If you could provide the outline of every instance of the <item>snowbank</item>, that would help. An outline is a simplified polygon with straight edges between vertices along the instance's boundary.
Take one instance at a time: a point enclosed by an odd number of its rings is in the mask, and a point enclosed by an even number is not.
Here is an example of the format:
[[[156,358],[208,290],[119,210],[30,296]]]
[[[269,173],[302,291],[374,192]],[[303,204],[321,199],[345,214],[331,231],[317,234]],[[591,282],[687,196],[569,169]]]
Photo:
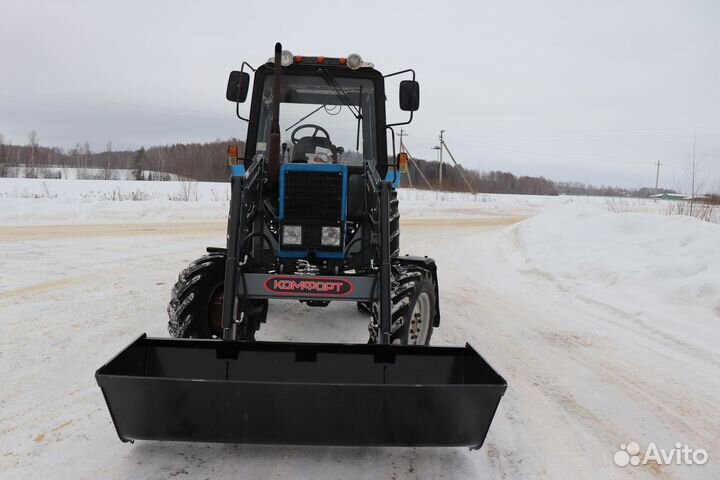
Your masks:
[[[535,195],[487,194],[482,193],[478,194],[455,192],[446,192],[410,189],[398,189],[398,197],[400,201],[401,215],[411,213],[413,217],[446,216],[450,214],[456,217],[484,215],[534,215],[546,209],[568,204],[591,202],[601,204],[605,201],[604,197],[545,196]]]
[[[55,180],[0,178],[0,225],[111,223],[143,223],[201,221],[221,221],[227,217],[230,193],[227,183],[167,181],[160,182],[138,181],[70,180]]]
[[[34,168],[36,177],[40,179],[53,179],[76,180],[82,179],[111,180],[115,180],[126,181],[135,179],[135,171],[130,169],[111,169],[107,170],[102,168],[82,168],[59,166],[47,166],[41,165]],[[162,180],[179,180],[178,175],[169,173],[149,170],[142,170],[143,178]],[[12,166],[7,168],[7,176],[9,177],[27,179],[28,167],[24,166]]]
[[[229,184],[225,182],[163,181],[89,180],[65,180],[10,178],[0,178],[0,198],[19,198],[30,199],[43,198],[67,200],[92,201],[119,201],[128,200],[135,201],[158,200],[206,201],[229,201]]]
[[[717,327],[720,320],[720,225],[712,224],[689,217],[608,212],[596,206],[574,205],[548,211],[508,229],[500,241],[509,259],[522,271],[540,276],[561,290],[597,306],[615,309],[617,316],[651,331],[656,331],[691,345],[711,346],[720,343],[720,331]]]

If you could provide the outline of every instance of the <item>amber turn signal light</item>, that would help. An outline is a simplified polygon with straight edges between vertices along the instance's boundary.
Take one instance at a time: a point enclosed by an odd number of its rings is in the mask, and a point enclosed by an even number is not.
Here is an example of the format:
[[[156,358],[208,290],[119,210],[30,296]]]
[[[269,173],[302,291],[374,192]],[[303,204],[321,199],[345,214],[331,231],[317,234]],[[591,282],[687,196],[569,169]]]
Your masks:
[[[231,165],[235,165],[237,164],[238,156],[238,146],[236,145],[229,145],[228,148],[228,163]]]
[[[407,153],[403,152],[402,152],[398,154],[398,163],[399,171],[402,173],[408,173],[408,169],[409,157]]]

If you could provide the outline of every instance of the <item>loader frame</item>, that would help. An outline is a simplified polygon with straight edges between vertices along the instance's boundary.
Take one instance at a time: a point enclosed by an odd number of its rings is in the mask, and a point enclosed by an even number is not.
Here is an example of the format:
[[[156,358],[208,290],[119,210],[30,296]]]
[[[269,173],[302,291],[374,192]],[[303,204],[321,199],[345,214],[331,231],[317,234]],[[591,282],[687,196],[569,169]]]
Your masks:
[[[400,174],[396,163],[389,162],[387,155],[387,131],[394,132],[386,121],[384,76],[372,68],[352,72],[353,78],[372,80],[375,91],[375,163],[364,161],[362,166],[366,192],[365,204],[366,228],[361,229],[359,241],[370,248],[371,255],[362,252],[354,262],[361,274],[321,275],[326,281],[346,284],[350,286],[339,293],[313,291],[309,289],[279,291],[268,287],[268,283],[277,280],[300,283],[314,281],[303,275],[286,275],[278,271],[278,264],[259,265],[258,258],[280,259],[281,253],[279,240],[269,228],[267,217],[277,218],[277,213],[265,202],[269,190],[276,194],[263,180],[278,173],[269,169],[267,157],[256,155],[255,147],[258,139],[263,86],[268,76],[273,75],[274,86],[277,90],[273,97],[273,129],[278,115],[280,77],[287,75],[316,75],[324,69],[332,75],[347,75],[347,68],[294,65],[291,69],[282,69],[278,60],[254,69],[255,75],[244,160],[245,174],[231,177],[231,195],[223,298],[222,325],[222,339],[237,340],[246,299],[286,299],[324,301],[346,300],[371,303],[378,302],[376,343],[385,344],[390,343],[392,323],[391,302],[391,262],[412,264],[413,259],[393,257],[390,245],[391,194]],[[436,287],[438,285],[434,260],[426,258],[414,264],[429,267]],[[434,326],[438,327],[440,316],[438,296],[436,291]],[[414,83],[415,71],[408,69],[387,76],[410,73]],[[350,253],[348,248],[338,264],[342,265]],[[392,137],[393,159],[395,146],[393,133]]]

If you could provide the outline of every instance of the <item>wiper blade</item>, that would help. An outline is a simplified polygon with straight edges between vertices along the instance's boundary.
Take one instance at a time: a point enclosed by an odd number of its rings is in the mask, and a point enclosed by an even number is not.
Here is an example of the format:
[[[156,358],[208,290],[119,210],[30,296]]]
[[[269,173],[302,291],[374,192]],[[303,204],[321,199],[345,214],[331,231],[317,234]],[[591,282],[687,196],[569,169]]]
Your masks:
[[[321,105],[321,106],[317,108],[294,123],[284,130],[286,131],[286,132],[314,114],[324,107],[326,107],[326,105]]]
[[[362,118],[361,112],[357,106],[353,105],[348,95],[335,79],[326,69],[320,68],[319,70],[321,74],[328,85],[333,89],[337,96],[343,103],[353,114],[358,121]]]
[[[327,84],[333,89],[338,97],[356,118],[357,122],[356,150],[359,150],[359,145],[360,131],[362,116],[361,107],[353,105],[348,95],[331,74],[326,69],[320,68],[319,70]],[[359,105],[362,105],[362,85],[360,91]]]

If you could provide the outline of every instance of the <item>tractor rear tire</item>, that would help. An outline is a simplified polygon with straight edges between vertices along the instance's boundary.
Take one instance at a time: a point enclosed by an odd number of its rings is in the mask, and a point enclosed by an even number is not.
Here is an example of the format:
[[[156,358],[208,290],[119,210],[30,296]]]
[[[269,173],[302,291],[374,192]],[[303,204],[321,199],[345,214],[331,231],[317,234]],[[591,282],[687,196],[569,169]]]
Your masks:
[[[393,267],[393,277],[391,291],[391,313],[392,317],[391,330],[391,343],[403,345],[428,345],[433,332],[433,328],[437,313],[436,309],[435,286],[433,276],[430,270],[421,267],[400,265],[396,263]],[[373,306],[373,323],[378,325],[379,306],[376,302]],[[371,338],[369,343],[376,343],[375,339]]]
[[[171,336],[177,338],[198,338],[203,339],[216,337],[222,338],[222,314],[224,279],[226,256],[225,252],[211,252],[196,260],[180,273],[177,281],[172,290],[171,299],[167,309],[169,318],[168,329]],[[239,333],[240,340],[254,341],[254,336],[267,312],[267,301],[253,301],[253,313],[247,314]]]

